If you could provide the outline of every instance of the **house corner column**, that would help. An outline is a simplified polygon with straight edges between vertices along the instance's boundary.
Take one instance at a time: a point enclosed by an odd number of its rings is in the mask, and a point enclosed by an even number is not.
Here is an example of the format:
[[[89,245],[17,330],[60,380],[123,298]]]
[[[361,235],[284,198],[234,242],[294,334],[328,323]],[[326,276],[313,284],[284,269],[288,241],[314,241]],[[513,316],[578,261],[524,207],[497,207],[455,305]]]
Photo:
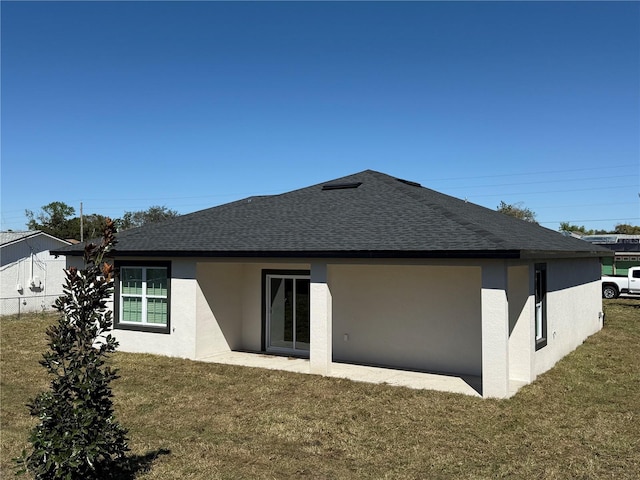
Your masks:
[[[506,398],[509,393],[509,352],[508,348],[509,334],[509,321],[507,291],[507,268],[503,262],[490,263],[482,266],[482,274],[481,304],[482,320],[482,394],[485,398],[489,397]]]
[[[170,335],[172,348],[171,355],[183,358],[196,359],[197,315],[197,293],[198,289],[197,278],[197,263],[192,260],[185,259],[172,261],[171,268],[170,312],[171,331]]]
[[[312,263],[310,274],[310,373],[325,375],[330,374],[332,359],[332,302],[331,293],[328,284],[327,267],[327,263]]]

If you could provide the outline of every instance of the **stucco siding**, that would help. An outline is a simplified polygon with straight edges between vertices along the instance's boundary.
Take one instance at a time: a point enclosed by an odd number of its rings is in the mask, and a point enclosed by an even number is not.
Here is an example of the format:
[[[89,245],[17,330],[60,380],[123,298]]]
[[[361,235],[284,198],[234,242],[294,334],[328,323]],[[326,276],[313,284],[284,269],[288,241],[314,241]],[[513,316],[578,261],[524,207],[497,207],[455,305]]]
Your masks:
[[[141,331],[114,329],[113,333],[120,344],[119,350],[135,353],[151,353],[192,359],[196,358],[196,329],[198,284],[196,280],[196,261],[188,260],[174,260],[171,265],[170,334]]]
[[[242,317],[242,348],[251,351],[262,351],[263,313],[262,280],[263,270],[301,270],[310,271],[310,264],[306,263],[265,263],[252,263],[244,265],[243,274]]]
[[[525,263],[479,261],[474,266],[435,264],[412,265],[386,262],[375,265],[360,263],[320,262],[315,268],[327,273],[320,283],[329,311],[321,313],[331,324],[317,323],[326,329],[329,340],[325,362],[347,362],[446,373],[482,376],[486,396],[505,396],[509,379],[529,383],[602,327],[599,260],[547,260],[547,345],[535,352],[533,277],[535,260]],[[235,350],[258,351],[263,350],[264,312],[263,280],[265,271],[313,271],[312,263],[267,261],[251,263],[202,259],[171,259],[170,334],[144,331],[114,330],[122,351],[158,354],[197,359]],[[483,375],[483,368],[491,369],[491,376]]]
[[[262,302],[262,266],[254,264],[249,264],[244,266],[242,284],[242,327],[241,331],[243,348],[250,351],[260,351],[262,348],[262,313],[263,309]]]
[[[534,348],[534,325],[532,321],[532,313],[534,305],[531,277],[531,268],[528,264],[518,266],[509,266],[508,272],[509,330],[509,379],[518,381],[529,382],[533,380],[532,363]]]
[[[481,353],[480,289],[481,281],[481,269],[477,267],[332,265],[329,270],[329,285],[333,299],[333,361],[345,361],[433,371],[480,375],[482,362]]]
[[[49,254],[49,250],[55,249],[67,245],[67,243],[42,234],[26,238],[0,248],[0,315],[29,311],[51,310],[55,297],[61,295],[65,274],[66,261],[65,257],[55,257]],[[35,279],[35,285],[31,284],[31,279]]]
[[[207,261],[200,261],[197,266],[197,280],[198,284],[197,301],[197,331],[195,336],[196,348],[196,359],[234,350],[261,351],[262,347],[263,318],[262,291],[262,280],[263,270],[309,270],[309,264],[271,263],[242,263]]]
[[[199,263],[197,267],[197,279],[198,285],[197,306],[196,354],[198,358],[242,348],[242,292],[243,266],[239,264],[217,263]]]
[[[536,352],[534,358],[534,371],[535,375],[541,374],[551,368],[557,361],[580,345],[587,337],[602,329],[602,305],[600,280],[601,276],[601,267],[598,259],[576,259],[574,260],[559,260],[548,262],[547,271],[548,292],[547,303],[547,345]]]

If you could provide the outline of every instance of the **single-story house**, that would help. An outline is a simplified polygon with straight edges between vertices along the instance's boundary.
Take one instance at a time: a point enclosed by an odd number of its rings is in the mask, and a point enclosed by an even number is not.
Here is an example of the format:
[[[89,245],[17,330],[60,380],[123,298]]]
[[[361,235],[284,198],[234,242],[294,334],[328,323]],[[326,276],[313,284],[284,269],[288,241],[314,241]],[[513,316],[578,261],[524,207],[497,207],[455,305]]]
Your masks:
[[[618,275],[627,276],[630,267],[640,266],[640,235],[614,234],[604,234],[602,235],[595,235],[581,236],[582,240],[590,242],[608,249],[614,252],[614,256],[603,260],[602,275]]]
[[[69,241],[60,239],[40,231],[8,231],[0,233],[0,315],[5,315],[46,310],[50,308],[57,297],[62,294],[62,287],[66,265],[65,259],[52,256],[48,251],[58,249],[70,245]]]
[[[119,275],[114,298],[115,331],[121,350],[202,359],[226,352],[238,351],[308,358],[308,372],[327,376],[337,362],[416,371],[475,376],[480,378],[483,397],[508,397],[510,382],[529,383],[603,326],[600,279],[601,257],[612,255],[606,249],[429,189],[413,182],[369,170],[279,195],[253,197],[120,233],[113,254]],[[53,253],[70,256],[80,255],[83,249],[71,246]]]

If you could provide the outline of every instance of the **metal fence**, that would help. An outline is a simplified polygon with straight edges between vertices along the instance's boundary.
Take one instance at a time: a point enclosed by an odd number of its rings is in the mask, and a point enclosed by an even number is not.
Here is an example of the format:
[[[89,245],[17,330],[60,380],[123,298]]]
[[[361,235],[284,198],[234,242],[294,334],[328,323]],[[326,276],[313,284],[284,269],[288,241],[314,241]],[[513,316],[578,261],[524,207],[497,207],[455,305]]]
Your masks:
[[[54,311],[53,305],[55,301],[60,295],[40,295],[42,296],[14,297],[4,298],[0,299],[0,316],[11,315],[18,315],[18,318],[21,314],[30,313],[50,312]]]

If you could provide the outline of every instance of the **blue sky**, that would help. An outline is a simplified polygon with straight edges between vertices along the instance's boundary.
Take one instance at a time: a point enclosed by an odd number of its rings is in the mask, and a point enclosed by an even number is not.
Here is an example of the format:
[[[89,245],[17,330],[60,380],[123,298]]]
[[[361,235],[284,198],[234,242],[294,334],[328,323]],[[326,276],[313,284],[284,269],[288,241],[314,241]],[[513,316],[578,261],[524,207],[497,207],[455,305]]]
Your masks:
[[[1,3],[1,156],[1,229],[25,229],[24,209],[36,210],[53,201],[62,201],[85,212],[121,217],[123,213],[161,204],[185,214],[248,196],[280,193],[368,169],[381,171],[493,209],[502,201],[532,208],[542,226],[557,230],[560,220],[608,230],[618,223],[640,224],[640,2],[5,2]]]

